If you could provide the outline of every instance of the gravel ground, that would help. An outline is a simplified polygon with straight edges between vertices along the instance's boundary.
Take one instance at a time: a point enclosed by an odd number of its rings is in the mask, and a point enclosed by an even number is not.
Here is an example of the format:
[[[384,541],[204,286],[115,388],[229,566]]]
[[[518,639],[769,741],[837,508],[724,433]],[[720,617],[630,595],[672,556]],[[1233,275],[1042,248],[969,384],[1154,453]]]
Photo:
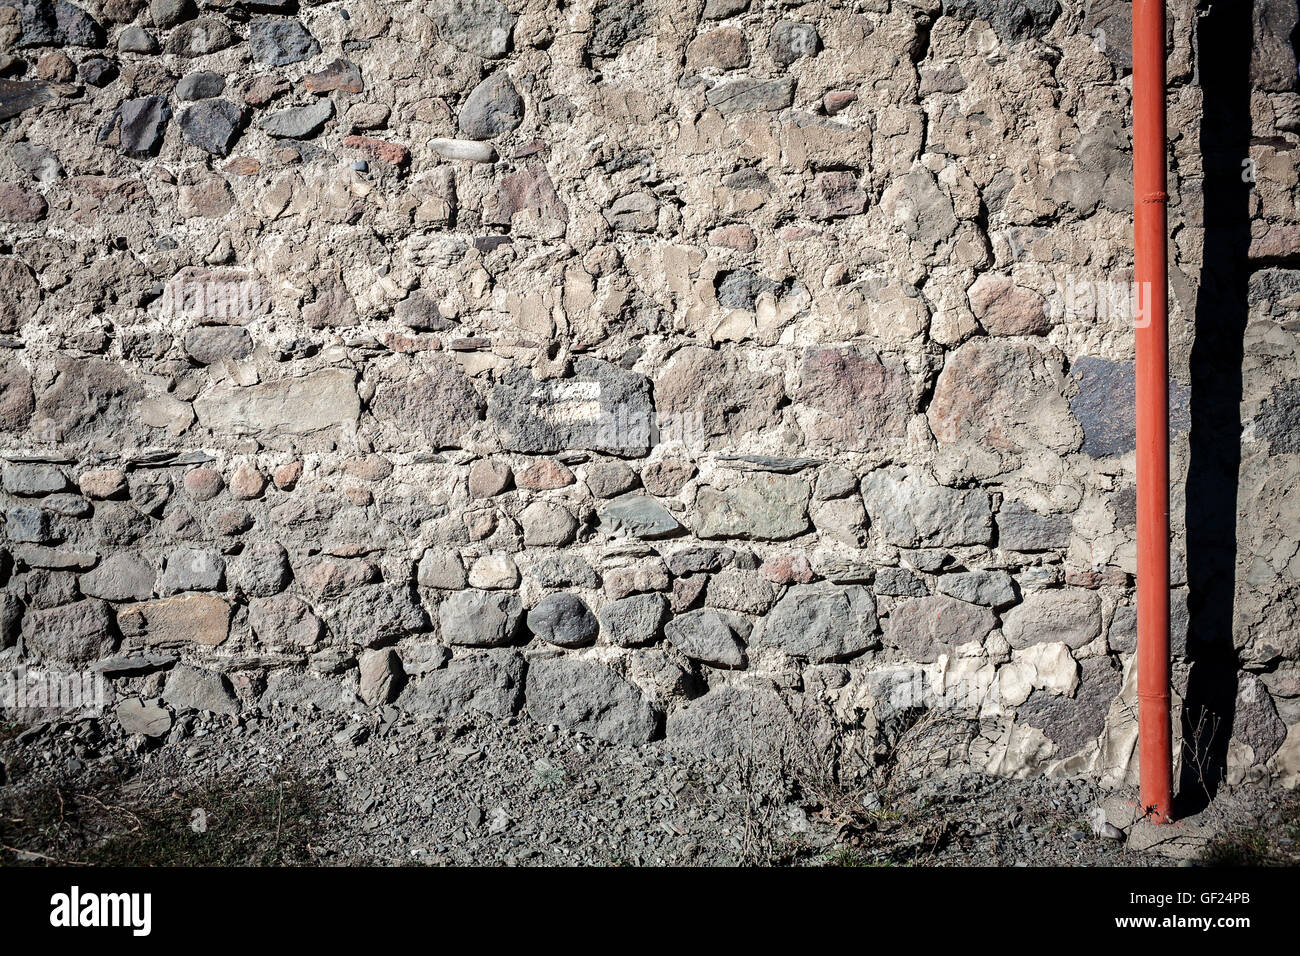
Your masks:
[[[882,788],[847,787],[787,768],[738,759],[728,766],[656,744],[640,748],[613,747],[521,718],[512,723],[433,725],[388,709],[349,723],[321,715],[262,719],[186,718],[160,746],[123,739],[96,721],[59,722],[10,734],[0,744],[0,838],[5,862],[57,862],[558,865],[1146,865],[1175,863],[1166,856],[1136,850],[1124,839],[1094,835],[1090,812],[1113,794],[1084,781],[923,775]],[[1220,797],[1210,814],[1221,837],[1196,857],[1221,861],[1296,863],[1297,795],[1240,788]]]

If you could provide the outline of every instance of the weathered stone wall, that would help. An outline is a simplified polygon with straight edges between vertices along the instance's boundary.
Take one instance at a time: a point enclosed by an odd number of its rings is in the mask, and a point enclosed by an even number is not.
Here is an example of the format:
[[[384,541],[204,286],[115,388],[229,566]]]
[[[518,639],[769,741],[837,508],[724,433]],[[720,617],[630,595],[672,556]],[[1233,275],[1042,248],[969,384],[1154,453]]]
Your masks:
[[[1078,772],[1116,783],[1133,780],[1134,488],[1127,4],[955,0],[782,3],[771,0],[433,0],[422,2],[250,0],[4,0],[0,8],[0,452],[3,456],[3,667],[103,672],[124,731],[158,737],[191,708],[229,714],[294,705],[339,711],[386,704],[443,719],[519,712],[615,741],[670,740],[721,753],[783,735],[792,717],[851,774],[917,708],[955,718],[945,761],[999,773]],[[1237,74],[1241,109],[1203,83],[1193,2],[1170,3],[1170,76],[1176,692],[1215,647],[1231,690],[1217,727],[1230,778],[1296,782],[1300,767],[1300,640],[1297,636],[1300,272],[1295,0],[1239,4],[1248,44]],[[1196,579],[1183,533],[1228,500],[1226,532],[1205,545],[1227,565]],[[1195,334],[1237,290],[1243,330],[1196,365]],[[1248,239],[1225,281],[1206,280],[1201,251],[1229,233]],[[1247,122],[1244,142],[1209,160],[1215,122]],[[1241,191],[1240,222],[1211,222],[1211,198]],[[1196,453],[1197,435],[1229,442],[1231,454]],[[1210,95],[1228,116],[1201,116]]]

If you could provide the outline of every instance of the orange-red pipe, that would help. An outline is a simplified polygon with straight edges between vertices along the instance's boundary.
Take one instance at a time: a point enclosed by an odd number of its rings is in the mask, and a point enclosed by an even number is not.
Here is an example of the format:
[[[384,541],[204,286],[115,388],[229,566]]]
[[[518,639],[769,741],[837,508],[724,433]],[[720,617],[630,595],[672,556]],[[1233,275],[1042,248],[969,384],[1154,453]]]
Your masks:
[[[1172,763],[1170,706],[1168,404],[1166,211],[1165,0],[1135,0],[1132,7],[1133,67],[1136,399],[1138,682],[1140,790],[1141,806],[1155,822],[1172,820]]]

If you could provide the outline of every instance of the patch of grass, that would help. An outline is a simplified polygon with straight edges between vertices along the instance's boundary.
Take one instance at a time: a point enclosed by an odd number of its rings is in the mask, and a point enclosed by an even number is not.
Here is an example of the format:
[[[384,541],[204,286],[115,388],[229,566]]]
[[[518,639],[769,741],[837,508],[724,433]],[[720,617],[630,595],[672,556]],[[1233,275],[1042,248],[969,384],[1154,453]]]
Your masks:
[[[863,851],[855,847],[847,846],[840,846],[827,853],[822,860],[821,865],[825,867],[842,868],[870,867],[876,865]]]
[[[0,864],[68,864],[134,866],[287,866],[312,863],[310,843],[318,816],[324,808],[317,788],[296,777],[288,776],[246,787],[235,781],[213,781],[147,798],[111,778],[77,789],[49,785],[5,794],[0,801]],[[196,810],[204,811],[206,825],[197,829],[192,824]]]

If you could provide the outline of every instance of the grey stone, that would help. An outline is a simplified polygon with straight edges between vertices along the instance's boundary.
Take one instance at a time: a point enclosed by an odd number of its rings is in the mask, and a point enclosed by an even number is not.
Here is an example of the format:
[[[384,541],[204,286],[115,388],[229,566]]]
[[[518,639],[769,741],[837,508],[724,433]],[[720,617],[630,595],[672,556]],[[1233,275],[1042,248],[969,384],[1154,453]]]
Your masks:
[[[298,20],[259,18],[249,22],[249,44],[254,60],[267,66],[282,66],[308,59],[320,52],[320,44]]]
[[[155,26],[161,29],[168,29],[194,16],[196,11],[192,0],[150,0],[149,7],[150,16]]]
[[[509,132],[518,127],[524,115],[524,104],[505,70],[499,70],[479,83],[469,94],[462,105],[458,117],[458,129],[463,136],[475,140],[491,139]]]
[[[440,6],[436,21],[442,38],[459,49],[489,59],[497,59],[506,55],[510,48],[512,31],[517,19],[504,5],[494,0],[449,0]]]
[[[101,88],[112,82],[120,74],[117,65],[112,61],[102,57],[90,57],[78,64],[78,75],[89,85],[96,88]],[[0,115],[4,114],[5,110],[0,104]],[[0,92],[0,102],[4,95]]]
[[[360,413],[360,404],[354,384],[356,374],[350,370],[327,368],[299,378],[286,378],[244,387],[225,385],[217,386],[199,396],[193,404],[200,425],[216,432],[247,434],[262,432],[304,435],[334,426],[355,423]]]
[[[533,559],[528,569],[528,575],[543,589],[555,589],[576,587],[593,589],[599,587],[601,582],[598,574],[582,556],[561,551]]]
[[[841,587],[823,584],[792,586],[764,619],[758,636],[761,643],[790,655],[816,661],[839,660],[854,656],[877,644],[877,620],[875,600],[871,590],[859,585]]]
[[[394,308],[394,318],[413,329],[424,331],[443,331],[456,325],[453,321],[443,317],[436,300],[430,296],[417,290],[401,301]]]
[[[645,192],[635,192],[618,197],[602,214],[611,227],[616,230],[647,233],[654,232],[658,223],[659,202],[650,194]]]
[[[1016,590],[1014,581],[1008,572],[1001,570],[969,571],[939,575],[935,585],[939,592],[969,603],[1001,608],[1016,602]]]
[[[3,487],[10,494],[22,496],[37,496],[54,494],[65,490],[68,486],[68,479],[62,470],[56,466],[48,464],[6,463],[3,468]]]
[[[417,570],[417,582],[420,586],[448,590],[458,590],[465,587],[467,581],[465,569],[459,554],[452,551],[429,549],[421,557]]]
[[[465,590],[454,593],[443,600],[438,609],[440,632],[446,642],[453,645],[484,647],[496,647],[513,642],[516,638],[523,612],[519,595],[513,592]]]
[[[666,564],[673,575],[680,576],[702,573],[710,573],[719,571],[733,560],[734,553],[730,548],[691,546],[676,551],[668,555]]]
[[[750,0],[706,0],[702,14],[704,20],[717,20],[729,18],[744,11],[748,7]]]
[[[23,602],[17,595],[6,589],[0,592],[0,651],[15,645],[21,632],[24,609]]]
[[[181,664],[169,671],[162,698],[176,711],[192,710],[237,716],[240,710],[239,702],[234,696],[224,675],[214,671],[205,670]]]
[[[632,595],[606,604],[597,615],[605,642],[622,647],[635,647],[651,644],[658,640],[660,632],[669,614],[668,599],[661,594],[648,593]]]
[[[446,720],[479,713],[498,718],[508,718],[518,711],[523,698],[524,658],[516,650],[482,650],[456,653],[446,667],[420,675],[409,682],[396,702],[399,708],[418,715],[439,720]]]
[[[627,43],[646,35],[648,23],[648,14],[643,0],[604,0],[595,8],[593,29],[587,50],[593,57],[616,57]]]
[[[39,46],[60,46],[102,47],[105,42],[104,31],[98,22],[82,8],[64,0],[25,0],[21,5],[11,4],[21,15],[21,33],[15,45],[20,48]]]
[[[51,544],[62,538],[54,529],[50,513],[37,507],[24,505],[8,508],[5,513],[5,530],[10,541],[22,543]]]
[[[464,435],[483,417],[485,404],[470,379],[454,359],[436,359],[413,368],[389,371],[377,380],[375,396],[370,409],[378,421],[395,425],[400,433],[420,441],[420,447],[456,447]]]
[[[158,42],[148,31],[137,25],[131,25],[124,29],[118,36],[117,43],[119,51],[129,53],[148,54],[157,52],[159,48]]]
[[[228,155],[243,122],[244,111],[232,102],[222,99],[206,99],[186,109],[181,115],[179,121],[185,141],[214,155],[224,157]]]
[[[79,586],[84,595],[109,601],[137,601],[146,600],[153,596],[156,568],[145,556],[129,552],[119,551],[109,555],[92,571],[81,576]]]
[[[10,158],[18,169],[36,182],[47,183],[55,182],[64,175],[64,170],[55,152],[47,147],[25,142],[13,144],[9,151]],[[40,294],[38,285],[36,294]]]
[[[100,133],[100,141],[106,140],[116,127],[118,134],[118,148],[124,154],[134,156],[147,156],[156,151],[162,141],[166,125],[173,113],[165,97],[160,95],[153,95],[123,101]]]
[[[355,688],[350,684],[333,677],[318,675],[282,667],[268,674],[260,705],[264,712],[270,710],[272,704],[312,711],[340,714],[352,711],[356,703]]]
[[[747,663],[746,647],[734,626],[735,620],[732,616],[713,609],[702,609],[675,616],[664,628],[666,638],[686,656],[712,666],[726,668],[744,668]]]
[[[902,547],[943,547],[986,544],[992,541],[992,518],[988,495],[982,490],[958,490],[934,484],[909,474],[901,477],[882,469],[870,473],[862,480],[862,495],[873,527],[890,544]]]
[[[1095,592],[1081,589],[1054,589],[1026,593],[1021,603],[1003,614],[1003,634],[1012,647],[1018,648],[1044,642],[1064,642],[1072,649],[1079,649],[1099,636],[1101,629],[1101,611],[1100,598]]]
[[[155,699],[128,698],[119,702],[114,711],[125,734],[135,734],[155,738],[163,736],[171,729],[173,721],[171,714]]]
[[[657,737],[660,724],[659,715],[636,687],[607,667],[597,662],[566,656],[530,661],[526,683],[526,708],[533,719],[542,724],[555,724],[611,743],[644,744]]]
[[[902,597],[921,597],[928,594],[929,590],[924,579],[913,571],[900,567],[882,567],[877,570],[872,586],[873,591],[878,595],[884,595]]]
[[[535,635],[551,644],[563,647],[580,647],[594,642],[599,631],[599,622],[585,602],[575,595],[564,593],[554,593],[546,596],[527,613],[527,627]]]
[[[1250,746],[1254,752],[1256,764],[1263,765],[1279,750],[1286,738],[1288,728],[1279,716],[1272,697],[1264,683],[1255,674],[1241,673],[1238,677],[1237,693],[1232,722],[1232,737]]]
[[[785,19],[778,21],[772,29],[771,38],[771,52],[774,62],[781,66],[787,66],[802,57],[816,55],[820,48],[820,36],[814,24],[793,22]]]
[[[624,533],[634,537],[650,540],[672,536],[682,531],[682,526],[667,509],[652,497],[642,494],[628,494],[610,501],[598,511],[601,522],[613,533]]]
[[[1250,76],[1252,87],[1269,92],[1286,92],[1296,90],[1298,77],[1296,48],[1294,40],[1300,15],[1295,4],[1285,0],[1253,0],[1253,23],[1254,33],[1251,53]]]
[[[1035,689],[1027,700],[1016,709],[1016,720],[1037,728],[1056,745],[1056,757],[1062,757],[1077,753],[1101,734],[1111,705],[1121,688],[1121,670],[1110,657],[1086,659],[1080,663],[1080,681],[1072,697],[1054,694],[1042,689]]]
[[[358,663],[359,679],[358,692],[363,702],[371,706],[391,703],[400,691],[405,677],[399,655],[389,647],[384,649],[368,651],[360,656]]]
[[[655,419],[648,380],[641,375],[598,360],[583,358],[575,359],[572,378],[538,381],[526,368],[509,371],[490,392],[487,414],[488,425],[507,450],[531,454],[551,454],[579,449],[636,457],[644,456],[651,446]]]
[[[902,651],[907,660],[922,663],[933,663],[940,654],[954,655],[955,649],[966,643],[982,642],[997,624],[997,619],[989,608],[940,595],[934,595],[900,602],[891,612],[885,631],[886,642]]]
[[[725,116],[738,113],[759,111],[776,112],[793,104],[795,82],[792,78],[758,79],[746,77],[724,80],[711,87],[706,94],[707,102]]]
[[[424,610],[415,594],[410,590],[387,584],[372,584],[360,587],[347,594],[339,603],[337,610],[330,620],[330,627],[335,637],[348,643],[371,647],[392,643],[409,634],[427,630],[428,621]]]
[[[585,469],[584,477],[588,488],[595,497],[604,499],[616,497],[629,491],[635,487],[638,479],[635,471],[625,463],[616,461],[603,461],[591,464]]]
[[[810,489],[807,483],[799,477],[771,474],[759,474],[746,478],[724,491],[707,486],[699,490],[696,501],[696,536],[703,539],[748,538],[763,540],[785,540],[802,534],[809,529],[808,508]]]
[[[576,518],[561,505],[546,501],[534,501],[519,514],[519,523],[522,530],[524,543],[528,546],[557,547],[566,545],[573,541],[578,525]]]
[[[778,294],[781,290],[780,284],[744,267],[720,272],[715,281],[715,290],[718,301],[725,308],[755,311],[757,298],[764,293]]]
[[[1072,532],[1072,518],[1068,515],[1039,513],[1020,502],[1009,501],[1004,503],[997,514],[998,546],[1004,549],[1023,552],[1034,552],[1067,548]]]
[[[1084,437],[1082,452],[1095,458],[1119,456],[1136,449],[1136,393],[1134,363],[1126,361],[1118,361],[1083,355],[1074,362],[1071,372],[1078,384],[1078,392],[1070,401],[1071,410],[1082,426]],[[1186,432],[1190,426],[1190,389],[1171,379],[1169,386],[1169,424],[1171,432]]]
[[[224,49],[241,40],[222,20],[209,16],[205,16],[176,26],[170,31],[164,48],[166,53],[188,58],[207,55]]]
[[[705,601],[707,606],[753,615],[765,614],[777,602],[778,590],[763,577],[758,571],[730,568],[710,577],[706,590]]]
[[[1262,404],[1254,422],[1256,438],[1268,442],[1270,454],[1294,454],[1300,452],[1300,381],[1291,380],[1274,385],[1268,397]]]
[[[989,23],[1000,38],[1009,43],[1045,36],[1060,13],[1059,0],[944,0],[943,9],[944,14],[964,21],[983,20]]]
[[[309,138],[319,132],[334,115],[333,101],[328,97],[323,97],[305,106],[288,108],[263,117],[259,121],[260,127],[273,137],[298,139]]]
[[[241,326],[202,326],[190,330],[184,337],[184,348],[190,358],[202,365],[211,365],[226,360],[237,361],[249,356],[253,350],[253,340],[247,329]]]
[[[209,591],[221,589],[224,578],[225,564],[219,552],[209,549],[184,547],[176,549],[168,554],[160,586],[161,593],[167,595],[190,591]]]
[[[227,568],[230,585],[248,597],[270,597],[283,591],[292,577],[286,548],[275,542],[255,542],[227,560]]]
[[[28,611],[24,619],[25,635],[24,640],[29,651],[36,651],[42,659],[78,664],[90,663],[112,652],[115,641],[112,615],[104,602],[91,598],[52,608]]]
[[[308,603],[295,595],[282,594],[269,598],[253,598],[248,604],[248,618],[252,631],[262,643],[275,647],[298,649],[312,647],[319,641],[323,630],[323,625]]]
[[[1189,588],[1171,588],[1169,618],[1171,655],[1176,659],[1185,658],[1187,654],[1187,642],[1190,624],[1189,600]],[[1116,606],[1107,634],[1107,644],[1112,651],[1122,653],[1136,652],[1137,620],[1136,606],[1132,604]]]
[[[225,78],[219,74],[208,71],[199,71],[185,75],[179,80],[174,91],[176,98],[181,101],[193,101],[202,100],[219,96],[225,89]]]
[[[679,707],[670,714],[667,721],[667,738],[670,744],[692,753],[730,762],[742,761],[748,758],[764,763],[802,745],[806,738],[779,694],[768,687],[721,686]]]

